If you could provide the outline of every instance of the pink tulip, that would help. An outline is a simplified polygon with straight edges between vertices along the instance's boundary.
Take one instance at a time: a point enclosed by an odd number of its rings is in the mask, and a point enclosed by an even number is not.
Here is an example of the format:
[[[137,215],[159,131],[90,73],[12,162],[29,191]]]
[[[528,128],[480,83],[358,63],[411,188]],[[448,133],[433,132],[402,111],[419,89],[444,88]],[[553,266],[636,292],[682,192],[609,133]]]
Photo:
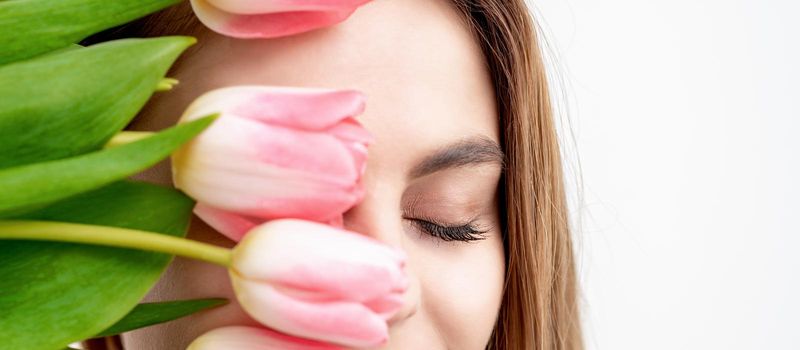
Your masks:
[[[358,91],[257,86],[236,86],[207,92],[192,103],[181,118],[183,122],[218,112],[219,118],[198,137],[173,154],[172,160],[174,185],[199,202],[194,212],[215,229],[236,241],[256,225],[275,218],[296,218],[340,225],[343,214],[363,199],[363,187],[360,181],[366,166],[367,147],[373,137],[353,118],[364,110],[365,97]]]
[[[333,25],[345,20],[360,6],[364,4],[370,0],[191,0],[192,6],[198,18],[209,28],[223,35],[239,38],[270,38],[291,35]]]
[[[366,236],[313,222],[291,219],[280,219],[253,228],[233,250],[230,276],[238,301],[249,315],[267,327],[295,336],[357,348],[379,346],[388,339],[387,321],[402,308],[404,294],[409,282],[404,270],[406,257],[403,252]]]
[[[295,337],[280,333],[269,329],[240,326],[229,326],[212,330],[202,335],[193,341],[186,350],[344,350],[340,347],[329,344]]]

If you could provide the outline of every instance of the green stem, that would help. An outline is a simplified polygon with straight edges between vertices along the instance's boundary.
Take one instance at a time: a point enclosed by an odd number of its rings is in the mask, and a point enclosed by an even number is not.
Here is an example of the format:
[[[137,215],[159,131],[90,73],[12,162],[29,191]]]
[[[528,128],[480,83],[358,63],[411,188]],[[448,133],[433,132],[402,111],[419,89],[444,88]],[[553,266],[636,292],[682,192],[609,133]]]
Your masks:
[[[103,226],[58,222],[36,221],[0,221],[0,239],[46,240],[109,246],[136,249],[171,254],[208,262],[230,268],[231,260],[231,250],[226,248],[178,237],[138,230]]]

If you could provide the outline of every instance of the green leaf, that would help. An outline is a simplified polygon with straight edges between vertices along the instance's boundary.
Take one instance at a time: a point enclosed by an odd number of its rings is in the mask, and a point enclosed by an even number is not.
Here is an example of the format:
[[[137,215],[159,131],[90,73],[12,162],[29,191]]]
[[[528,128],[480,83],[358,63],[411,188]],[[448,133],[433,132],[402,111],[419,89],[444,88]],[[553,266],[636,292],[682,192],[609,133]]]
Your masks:
[[[180,318],[207,309],[227,304],[227,299],[217,298],[211,299],[202,299],[147,303],[138,304],[129,314],[115,324],[104,331],[93,337],[102,337],[114,335],[129,331]]]
[[[134,174],[155,164],[203,130],[215,119],[214,115],[170,128],[156,134],[135,142],[75,157],[4,169],[0,169],[0,217],[21,214],[74,195],[100,187]]]
[[[54,242],[30,241],[0,241],[0,343],[2,348],[35,350],[62,349],[70,343],[91,337],[106,329],[127,314],[143,297],[155,283],[171,259],[169,255],[128,249]],[[85,193],[23,216],[18,219],[57,221],[111,226],[159,232],[175,236],[185,236],[194,201],[174,190],[144,183],[118,182],[92,192]]]
[[[0,1],[0,48],[0,64],[28,58],[78,42],[88,36],[105,29],[128,22],[181,1],[179,0],[59,0],[16,0],[12,1]]]
[[[87,48],[71,47],[33,59],[0,67],[0,168],[69,157],[99,149],[115,134],[130,122],[151,96],[169,68],[183,50],[196,41],[190,37],[163,37],[152,39],[124,39],[96,45]]]

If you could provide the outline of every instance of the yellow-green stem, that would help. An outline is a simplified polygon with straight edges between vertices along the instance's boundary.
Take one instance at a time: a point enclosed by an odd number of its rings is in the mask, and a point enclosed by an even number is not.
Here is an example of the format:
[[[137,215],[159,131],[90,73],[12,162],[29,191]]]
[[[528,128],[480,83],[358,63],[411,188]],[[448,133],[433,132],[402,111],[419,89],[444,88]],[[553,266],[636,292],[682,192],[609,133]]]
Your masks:
[[[226,248],[178,237],[144,231],[112,227],[59,222],[35,221],[0,221],[0,239],[39,240],[68,242],[118,247],[172,254],[208,262],[227,267],[231,265],[231,250]]]
[[[167,91],[171,90],[174,86],[178,84],[180,82],[176,79],[166,77],[161,79],[157,85],[156,90],[157,91]]]

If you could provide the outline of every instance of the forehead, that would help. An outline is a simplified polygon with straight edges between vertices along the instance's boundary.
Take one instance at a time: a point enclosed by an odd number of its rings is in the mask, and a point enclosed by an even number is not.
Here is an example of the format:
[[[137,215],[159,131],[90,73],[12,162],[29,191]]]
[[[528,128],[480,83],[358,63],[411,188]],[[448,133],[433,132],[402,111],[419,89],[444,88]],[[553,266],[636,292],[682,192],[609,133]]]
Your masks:
[[[194,83],[206,90],[234,84],[258,84],[357,89],[367,95],[367,109],[359,118],[377,139],[370,153],[396,153],[400,147],[404,152],[392,158],[396,161],[405,156],[409,162],[421,153],[468,136],[481,135],[494,140],[499,139],[493,89],[481,49],[453,4],[446,0],[376,0],[361,7],[346,21],[334,27],[285,38],[265,40],[235,40],[213,34],[200,38],[203,43],[201,58],[193,59]]]

